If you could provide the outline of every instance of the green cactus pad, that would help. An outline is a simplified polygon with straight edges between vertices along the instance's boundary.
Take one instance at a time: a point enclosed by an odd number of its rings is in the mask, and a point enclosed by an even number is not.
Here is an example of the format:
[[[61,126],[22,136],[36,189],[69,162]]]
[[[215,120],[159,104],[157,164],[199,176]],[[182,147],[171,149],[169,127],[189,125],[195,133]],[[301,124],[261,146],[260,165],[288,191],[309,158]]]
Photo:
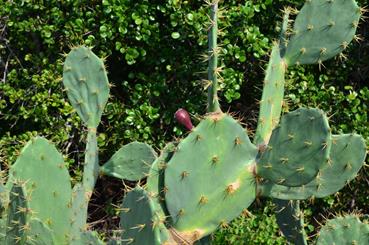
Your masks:
[[[332,143],[329,161],[323,165],[317,176],[310,182],[300,187],[289,187],[273,184],[269,182],[262,184],[261,191],[263,195],[286,200],[299,199],[307,199],[312,197],[321,198],[333,194],[341,189],[351,180],[356,177],[358,172],[364,163],[366,155],[366,145],[364,140],[360,135],[354,134],[346,134],[342,135],[332,135]]]
[[[257,149],[250,141],[245,131],[238,122],[228,115],[221,113],[217,113],[209,115],[197,125],[187,137],[180,142],[165,171],[165,183],[167,191],[165,198],[168,209],[173,220],[173,225],[179,235],[191,242],[211,233],[222,223],[232,220],[251,204],[255,198],[255,183],[253,171]]]
[[[138,187],[127,193],[123,200],[122,209],[120,216],[120,225],[122,230],[122,244],[143,245],[148,245],[161,244],[165,242],[162,238],[162,232],[167,232],[160,229],[166,229],[162,226],[164,221],[157,214],[155,210],[154,200],[147,193],[147,192],[140,187]]]
[[[342,52],[348,45],[354,37],[361,14],[360,9],[354,0],[308,0],[299,13],[294,23],[293,34],[288,43],[285,55],[284,57],[289,65],[297,64],[313,64],[320,63]]]
[[[158,198],[156,203],[159,203],[161,207],[165,214],[168,214],[164,199],[165,195],[164,175],[165,169],[169,161],[173,155],[176,147],[176,143],[171,142],[166,145],[162,151],[160,155],[154,162],[151,167],[147,181],[146,187],[148,192],[150,196]]]
[[[362,223],[359,218],[353,215],[349,215],[344,217],[338,217],[334,219],[330,220],[324,225],[319,233],[319,236],[317,240],[317,245],[330,245],[334,244],[345,245],[360,245],[369,244],[369,225],[366,223]]]
[[[71,188],[70,177],[62,156],[53,145],[43,138],[37,137],[28,142],[22,150],[17,160],[10,170],[9,177],[7,185],[9,186],[20,181],[25,183],[25,192],[30,194],[29,202],[29,206],[31,210],[37,218],[50,227],[55,233],[55,239],[58,244],[65,244],[65,237],[69,234],[70,228],[70,222],[69,218],[71,213],[69,206],[71,197]]]
[[[132,142],[122,147],[112,156],[110,160],[100,167],[100,172],[103,174],[114,177],[131,181],[137,181],[144,178],[149,174],[150,168],[152,164],[156,159],[156,154],[152,147],[145,143],[137,142]]]
[[[286,114],[282,118],[280,125],[274,129],[271,138],[267,147],[261,154],[257,167],[257,172],[261,177],[274,183],[286,186],[301,186],[311,181],[317,175],[320,168],[328,161],[331,142],[331,134],[327,119],[323,112],[317,109],[311,109],[301,108],[297,110]]]
[[[89,199],[87,198],[85,194],[85,190],[82,185],[79,183],[74,186],[72,193],[72,211],[70,220],[71,224],[71,230],[69,236],[68,236],[71,244],[79,244],[80,242],[81,234],[85,231],[87,227],[86,222],[88,217],[87,216],[87,212],[86,214],[85,207],[89,205],[88,204]]]
[[[286,68],[286,65],[283,59],[281,58],[279,50],[279,45],[278,43],[274,45],[266,73],[262,98],[260,102],[260,109],[258,125],[256,133],[255,142],[257,144],[264,144],[268,142],[271,133],[274,128],[278,124],[281,112],[284,94],[284,76]]]
[[[288,201],[276,199],[273,199],[273,201],[276,205],[276,209],[275,211],[277,222],[283,234],[291,244],[298,245],[307,245],[306,237],[307,238],[305,231],[303,227],[304,223],[303,218],[303,212],[300,212],[299,201]]]
[[[27,245],[57,245],[52,231],[43,223],[40,220],[36,219],[31,219],[29,223],[29,230],[27,233]]]
[[[63,73],[63,82],[67,92],[68,97],[73,107],[86,125],[89,127],[96,128],[100,122],[101,116],[109,96],[109,87],[108,80],[103,61],[96,56],[89,48],[83,46],[79,47],[73,48],[67,56],[64,64]]]
[[[26,241],[26,236],[24,235],[29,213],[28,212],[29,208],[27,200],[26,194],[21,184],[16,184],[15,182],[10,191],[10,197],[9,195],[10,200],[7,215],[5,245],[22,244]]]

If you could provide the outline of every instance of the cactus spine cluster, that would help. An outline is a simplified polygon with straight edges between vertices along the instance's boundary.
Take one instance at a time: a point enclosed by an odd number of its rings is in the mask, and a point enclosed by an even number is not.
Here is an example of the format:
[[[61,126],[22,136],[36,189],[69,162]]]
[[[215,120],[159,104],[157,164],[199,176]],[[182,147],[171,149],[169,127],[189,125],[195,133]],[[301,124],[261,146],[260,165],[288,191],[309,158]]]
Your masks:
[[[63,73],[63,82],[70,102],[82,120],[87,130],[83,180],[72,188],[69,175],[61,155],[50,142],[39,136],[26,144],[15,164],[10,168],[7,185],[0,188],[6,213],[0,223],[0,227],[5,226],[5,237],[0,237],[3,244],[70,244],[74,245],[91,244],[103,244],[96,233],[87,230],[88,205],[99,174],[132,181],[138,181],[147,177],[147,184],[130,190],[123,200],[120,213],[122,234],[118,240],[111,240],[108,244],[206,244],[210,243],[209,235],[219,227],[225,225],[248,208],[258,195],[272,197],[277,205],[277,220],[283,233],[292,244],[307,244],[298,200],[329,195],[341,189],[346,183],[354,178],[365,160],[366,148],[363,138],[355,134],[332,135],[325,112],[314,108],[300,108],[281,117],[284,93],[284,76],[289,66],[301,64],[317,64],[321,66],[323,61],[342,53],[353,38],[360,18],[361,10],[353,0],[308,0],[299,13],[292,28],[289,20],[292,9],[286,9],[280,37],[274,44],[266,72],[257,128],[253,143],[239,122],[230,115],[221,111],[217,93],[220,69],[218,65],[219,48],[217,44],[218,25],[217,21],[219,0],[209,1],[210,15],[208,61],[208,112],[194,128],[186,111],[179,110],[175,117],[191,131],[184,139],[168,144],[158,157],[153,149],[144,143],[134,142],[123,146],[105,164],[99,165],[97,139],[97,129],[109,95],[109,84],[103,62],[88,47],[74,47],[66,57]],[[342,236],[348,226],[367,234],[368,227],[354,218],[349,217],[328,222],[327,226],[335,227],[330,234],[327,228],[323,228],[317,244],[331,244]],[[367,235],[350,240],[351,244],[367,244]]]

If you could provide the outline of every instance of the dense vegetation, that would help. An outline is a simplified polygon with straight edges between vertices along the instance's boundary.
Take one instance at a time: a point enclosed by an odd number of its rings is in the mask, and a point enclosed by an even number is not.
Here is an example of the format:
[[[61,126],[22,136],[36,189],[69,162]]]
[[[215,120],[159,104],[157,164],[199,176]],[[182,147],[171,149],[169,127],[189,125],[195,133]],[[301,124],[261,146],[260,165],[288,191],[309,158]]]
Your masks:
[[[200,56],[205,52],[207,44],[207,8],[201,1],[157,0],[57,1],[51,0],[40,4],[30,0],[18,1],[0,0],[0,113],[0,160],[4,169],[14,162],[18,152],[25,142],[35,135],[43,135],[58,145],[68,161],[70,170],[76,180],[80,178],[80,167],[77,163],[83,158],[83,143],[78,132],[83,126],[67,101],[61,82],[63,53],[69,52],[70,46],[84,44],[94,47],[94,52],[106,58],[113,95],[103,116],[103,122],[99,129],[100,160],[107,160],[121,145],[134,140],[144,141],[155,145],[158,150],[173,137],[179,137],[185,132],[173,121],[173,113],[180,107],[184,107],[196,117],[205,112],[206,97],[202,80],[205,76],[206,65]],[[220,24],[221,32],[223,76],[221,99],[223,108],[238,113],[250,129],[254,129],[263,72],[273,39],[277,37],[278,27],[273,23],[280,23],[282,7],[288,5],[298,7],[305,1],[291,0],[274,1],[270,0],[244,1],[231,0],[221,4],[225,8]],[[325,67],[295,67],[289,72],[285,111],[291,110],[301,105],[316,106],[330,113],[334,132],[357,132],[369,139],[368,107],[369,92],[366,81],[369,77],[369,30],[367,25],[360,25],[359,30],[365,41],[351,44],[347,60],[334,60],[324,64]],[[365,168],[356,180],[337,195],[315,201],[305,209],[308,222],[308,231],[314,233],[316,222],[332,212],[359,210],[368,213],[367,173]],[[258,244],[283,244],[282,240],[275,239],[278,230],[269,207],[262,211],[256,203],[251,210],[256,216],[246,218],[242,217],[216,234],[216,240],[221,244],[249,239]],[[99,220],[97,228],[105,229],[107,224],[115,220],[114,206],[122,195],[120,183],[105,180],[104,187],[97,190],[100,195],[92,205],[91,222]]]

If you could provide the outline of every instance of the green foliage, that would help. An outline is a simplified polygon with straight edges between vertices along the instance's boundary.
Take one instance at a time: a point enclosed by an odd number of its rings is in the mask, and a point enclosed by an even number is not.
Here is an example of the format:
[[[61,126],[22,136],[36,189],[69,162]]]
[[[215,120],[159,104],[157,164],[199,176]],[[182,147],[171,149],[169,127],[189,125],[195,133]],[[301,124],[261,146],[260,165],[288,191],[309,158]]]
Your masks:
[[[192,112],[204,110],[202,106],[206,99],[200,80],[205,77],[198,73],[205,70],[206,64],[201,61],[200,54],[204,52],[207,41],[206,35],[207,9],[201,2],[197,3],[170,1],[164,3],[144,1],[103,1],[103,5],[94,2],[52,1],[45,3],[36,3],[29,1],[5,1],[0,12],[0,16],[6,16],[4,37],[7,42],[1,43],[0,50],[4,64],[8,60],[5,76],[5,82],[0,84],[1,95],[0,100],[0,115],[1,125],[13,125],[9,127],[0,126],[0,134],[7,145],[12,141],[17,142],[28,141],[30,137],[23,139],[21,135],[29,131],[44,135],[57,144],[67,154],[78,151],[79,147],[71,146],[70,142],[78,142],[78,134],[75,128],[81,128],[81,122],[76,115],[69,117],[73,109],[65,99],[59,77],[61,73],[63,58],[60,53],[69,51],[68,45],[84,44],[94,46],[94,52],[101,56],[109,55],[107,62],[111,72],[109,76],[114,86],[112,99],[108,103],[106,112],[103,118],[104,124],[99,131],[104,132],[100,146],[105,157],[110,156],[123,141],[143,140],[163,147],[165,139],[170,139],[173,132],[179,136],[183,132],[172,125],[172,115],[179,106],[185,107]],[[227,16],[220,24],[224,45],[224,63],[229,67],[226,71],[226,80],[222,86],[227,102],[231,102],[239,98],[240,85],[243,81],[245,62],[266,55],[269,41],[255,24],[258,14],[272,2],[247,2],[241,6],[237,1],[230,1]],[[14,150],[19,150],[21,146],[10,145],[1,151],[5,161],[8,165],[14,161]],[[70,164],[81,157],[74,154],[69,159]],[[181,35],[176,39],[171,38],[172,32]]]
[[[213,244],[224,244],[247,245],[257,245],[261,244],[270,245],[279,245],[286,244],[286,241],[284,237],[280,236],[278,226],[276,222],[276,219],[271,208],[270,209],[270,204],[261,209],[261,208],[256,209],[259,211],[253,213],[252,217],[241,216],[236,219],[227,226],[220,228],[218,232],[214,234],[214,239]]]

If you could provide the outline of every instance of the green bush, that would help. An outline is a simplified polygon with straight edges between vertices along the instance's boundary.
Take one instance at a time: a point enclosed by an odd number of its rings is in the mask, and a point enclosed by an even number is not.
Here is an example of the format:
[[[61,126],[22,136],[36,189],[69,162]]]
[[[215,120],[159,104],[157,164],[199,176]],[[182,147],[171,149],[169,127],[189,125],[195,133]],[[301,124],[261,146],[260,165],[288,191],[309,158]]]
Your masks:
[[[273,213],[274,212],[270,207],[272,203],[268,203],[268,205],[263,208],[256,208],[257,211],[253,213],[251,217],[241,216],[233,221],[232,223],[224,227],[221,227],[218,232],[214,236],[214,244],[224,244],[247,245],[279,245],[286,244],[286,239],[279,234],[279,228],[275,217]]]

